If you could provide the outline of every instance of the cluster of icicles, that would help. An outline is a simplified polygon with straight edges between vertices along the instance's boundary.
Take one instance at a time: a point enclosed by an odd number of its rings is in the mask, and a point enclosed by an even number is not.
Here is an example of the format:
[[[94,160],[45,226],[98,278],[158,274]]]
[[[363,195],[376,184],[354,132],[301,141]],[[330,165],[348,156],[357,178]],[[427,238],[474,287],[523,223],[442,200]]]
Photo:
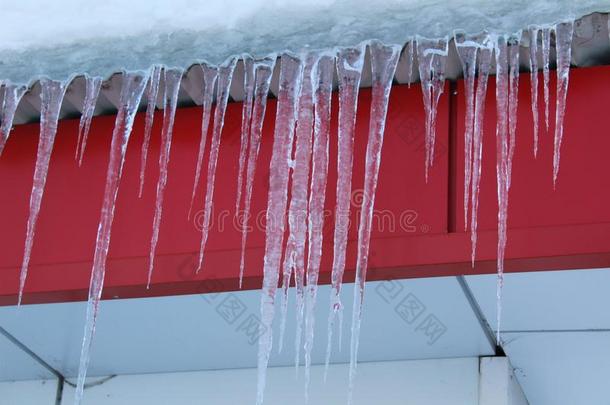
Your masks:
[[[345,262],[350,206],[354,135],[358,93],[367,45],[371,59],[372,95],[362,205],[360,214],[350,353],[349,399],[352,403],[373,210],[388,103],[393,77],[402,48],[373,41],[352,48],[300,54],[282,54],[280,60],[279,89],[273,148],[270,166],[264,273],[261,300],[261,315],[264,331],[259,341],[257,404],[262,404],[266,373],[272,346],[276,291],[282,276],[280,346],[283,339],[287,309],[287,293],[291,278],[295,279],[297,316],[296,363],[300,363],[301,339],[304,334],[305,373],[308,386],[314,333],[314,313],[322,248],[323,213],[328,173],[331,102],[335,69],[338,77],[339,103],[338,154],[331,298],[328,323],[327,367],[330,359],[332,335],[337,319],[341,330],[343,308],[340,298]],[[453,39],[463,67],[466,99],[464,211],[467,228],[470,217],[473,266],[476,251],[478,198],[481,172],[483,118],[488,77],[495,58],[497,121],[496,125],[498,214],[498,301],[497,338],[500,343],[500,304],[512,159],[516,140],[517,99],[519,71],[519,47],[522,40],[521,32],[511,35],[456,33]],[[140,195],[142,190],[154,112],[163,73],[163,121],[156,203],[152,232],[148,283],[152,275],[166,183],[174,119],[183,69],[154,66],[147,72],[126,72],[123,77],[119,108],[112,137],[105,189],[95,249],[75,402],[80,404],[102,290],[115,206],[126,151],[135,115],[143,95],[148,99],[141,156]],[[271,55],[260,60],[243,55],[245,99],[243,103],[236,210],[244,209],[246,221],[249,217],[253,184],[269,87],[277,56]],[[557,104],[555,122],[553,181],[557,176],[570,63],[573,22],[564,22],[553,26],[528,29],[534,125],[534,155],[538,145],[538,64],[540,39],[544,81],[545,123],[549,128],[549,58],[551,38],[554,34],[557,65]],[[219,66],[203,65],[203,104],[202,133],[194,179],[191,207],[199,181],[208,138],[209,127],[212,122],[200,255],[197,272],[202,267],[214,193],[214,180],[229,89],[237,58],[231,58]],[[38,214],[57,128],[58,115],[68,83],[42,79],[40,134],[20,281],[19,304],[22,297]],[[410,74],[417,56],[425,109],[425,174],[433,163],[437,106],[444,87],[444,75],[449,43],[449,38],[431,40],[418,37],[406,46]],[[93,112],[102,82],[102,78],[86,76],[86,91],[76,151],[77,162],[82,163]],[[14,114],[27,87],[4,83],[1,115],[0,154],[9,135]],[[243,226],[240,284],[244,269],[244,252],[248,230]],[[288,238],[284,241],[287,216]],[[212,102],[217,101],[212,120]]]

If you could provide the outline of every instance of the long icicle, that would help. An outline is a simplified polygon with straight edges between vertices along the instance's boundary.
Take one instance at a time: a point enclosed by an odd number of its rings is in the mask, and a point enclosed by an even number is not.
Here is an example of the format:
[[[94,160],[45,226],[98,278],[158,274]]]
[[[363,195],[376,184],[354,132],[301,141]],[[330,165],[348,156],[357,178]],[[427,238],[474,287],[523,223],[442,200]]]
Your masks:
[[[290,201],[288,212],[288,225],[289,233],[284,255],[279,345],[277,349],[282,350],[288,304],[288,290],[293,272],[296,286],[296,328],[295,351],[295,367],[299,367],[300,359],[304,304],[305,250],[307,230],[307,211],[309,176],[312,150],[312,139],[314,115],[314,107],[313,92],[315,69],[320,56],[318,53],[309,53],[305,58],[305,63],[299,99],[297,118],[294,163],[291,186]]]
[[[85,98],[83,104],[82,113],[79,124],[79,130],[75,155],[75,159],[78,159],[78,165],[81,166],[87,143],[88,136],[95,108],[101,87],[102,83],[102,77],[93,77],[86,75],[85,78]]]
[[[205,246],[207,242],[208,233],[212,210],[214,186],[217,162],[221,140],[221,136],[224,123],[224,118],[229,95],[229,91],[236,62],[236,58],[231,58],[219,67],[218,84],[214,122],[208,165],[207,179],[201,242],[199,254],[198,266],[196,272],[201,270],[203,262]]]
[[[12,129],[15,113],[21,99],[27,90],[27,86],[16,85],[5,83],[4,86],[4,96],[0,113],[0,156],[1,156],[6,143]]]
[[[270,84],[276,60],[276,56],[274,55],[256,62],[256,82],[254,92],[254,102],[252,114],[252,121],[250,131],[250,137],[246,173],[246,178],[242,230],[240,267],[239,286],[241,289],[243,279],[245,264],[245,253],[248,230],[248,223],[250,215],[252,193],[257,161],[260,147],[261,136]]]
[[[372,79],[372,95],[369,125],[369,137],[367,145],[362,205],[358,234],[358,254],[357,258],[352,319],[352,331],[350,347],[350,363],[348,404],[353,404],[353,392],[355,381],[364,295],[373,213],[383,141],[391,85],[401,48],[400,46],[386,46],[374,40],[369,46],[371,57]]]
[[[266,215],[266,235],[263,283],[261,294],[261,327],[262,333],[259,338],[258,363],[257,405],[262,405],[263,401],[266,382],[266,374],[273,341],[272,325],[275,311],[275,297],[278,284],[281,265],[282,247],[285,229],[285,220],[287,201],[287,190],[290,169],[289,164],[292,151],[297,108],[304,62],[299,58],[284,53],[281,58],[278,99],[272,156],[270,165],[268,203]]]
[[[162,70],[162,66],[158,65],[154,65],[151,70],[147,93],[147,104],[145,124],[145,128],[142,145],[141,152],[140,182],[138,194],[139,198],[142,198],[144,184],[147,160],[149,146],[152,130],[155,112],[157,104],[159,86]]]
[[[310,377],[311,355],[314,339],[314,327],[315,319],[314,312],[316,303],[320,265],[322,253],[324,219],[324,209],[326,193],[329,153],[329,142],[333,75],[335,67],[335,55],[323,55],[319,60],[314,79],[314,98],[315,108],[314,135],[312,157],[312,171],[309,198],[308,227],[308,249],[305,321],[305,386],[306,397],[308,397]]]
[[[40,133],[30,203],[23,259],[21,269],[19,289],[18,305],[21,305],[35,233],[36,226],[44,192],[50,160],[57,131],[58,118],[66,87],[65,83],[44,78],[40,80],[41,94]]]
[[[354,134],[360,81],[364,62],[365,51],[364,44],[356,48],[347,48],[339,51],[337,59],[337,69],[339,80],[339,113],[338,136],[337,181],[335,208],[335,222],[333,242],[333,264],[331,276],[330,307],[328,322],[328,337],[326,355],[326,371],[330,360],[332,342],[332,338],[335,320],[339,316],[340,329],[342,324],[342,315],[343,307],[341,302],[340,295],[345,267],[345,259],[350,218],[350,206],[351,202]]]
[[[189,206],[188,217],[190,220],[194,201],[201,173],[202,165],[206,147],[208,132],[211,116],[212,104],[214,100],[214,90],[218,75],[218,68],[216,67],[206,65],[202,65],[204,84],[202,111],[202,119],[201,136],[197,161],[192,192],[190,204]]]
[[[557,77],[556,107],[554,145],[553,170],[553,182],[555,188],[560,164],[560,151],[563,134],[563,123],[565,115],[566,104],[569,79],[569,74],[571,59],[571,49],[573,33],[573,21],[556,24],[555,31],[556,43],[557,65],[556,73]]]
[[[418,36],[416,42],[419,67],[419,71],[424,103],[424,107],[426,115],[425,126],[426,130],[425,135],[425,178],[427,183],[429,170],[434,162],[434,158],[436,127],[436,121],[437,109],[440,98],[444,90],[445,70],[448,51],[448,42],[447,38],[439,39],[429,39]]]
[[[478,209],[480,185],[483,138],[483,121],[485,109],[485,101],[487,90],[487,85],[493,49],[493,40],[487,37],[479,51],[478,73],[476,94],[475,97],[475,111],[473,131],[473,156],[471,198],[471,256],[472,266],[474,267],[477,243]]]
[[[502,294],[504,279],[504,261],[507,238],[507,224],[509,193],[511,183],[512,163],[516,140],[518,93],[519,63],[519,49],[521,36],[520,32],[509,38],[499,37],[496,49],[496,112],[497,116],[496,123],[496,159],[498,206],[498,234],[497,257],[497,291],[496,314],[497,318],[496,345],[501,345]]]
[[[500,36],[497,41],[495,49],[496,73],[496,165],[498,209],[498,234],[497,257],[497,285],[496,316],[497,320],[496,343],[500,346],[501,314],[502,306],[501,306],[503,279],[504,252],[506,243],[506,224],[508,185],[507,179],[508,175],[508,161],[509,139],[508,134],[509,90],[508,53],[507,42],[505,36]]]
[[[140,73],[124,73],[119,108],[115,122],[110,151],[103,202],[97,234],[88,298],[86,320],[80,358],[78,377],[75,393],[75,405],[81,404],[93,337],[95,332],[95,327],[104,280],[107,256],[110,243],[111,231],[114,214],[115,203],[118,191],[127,146],[131,132],[135,115],[147,82],[147,75]]]
[[[533,119],[533,139],[534,145],[533,147],[534,157],[537,157],[538,148],[539,130],[538,94],[538,37],[539,29],[536,27],[530,27],[528,30],[530,43],[529,56],[531,88],[531,107]]]
[[[238,175],[237,191],[235,212],[237,216],[240,208],[243,185],[244,173],[247,153],[249,145],[249,138],[254,95],[255,79],[255,65],[252,57],[245,55],[243,58],[244,72],[244,78],[243,82],[244,92],[244,97],[242,109],[242,117]]]
[[[549,91],[550,71],[549,67],[550,61],[550,45],[551,27],[543,27],[541,31],[542,31],[542,51],[543,73],[543,89],[545,105],[545,120],[546,130],[548,133],[549,127],[549,108],[550,98]]]
[[[464,228],[466,232],[468,225],[468,210],[470,202],[469,194],[471,186],[472,160],[472,141],[474,121],[474,110],[475,80],[477,55],[480,45],[476,38],[468,36],[463,33],[456,33],[454,36],[457,53],[460,59],[463,71],[465,91],[466,111],[465,120],[464,143]]]
[[[164,195],[167,180],[174,121],[180,86],[184,70],[179,68],[167,69],[164,72],[165,86],[163,104],[163,126],[161,136],[161,148],[159,158],[159,175],[155,206],[155,211],[152,229],[151,245],[149,259],[149,268],[147,282],[147,288],[151,287],[150,286],[154,265],[156,249],[160,228]]]

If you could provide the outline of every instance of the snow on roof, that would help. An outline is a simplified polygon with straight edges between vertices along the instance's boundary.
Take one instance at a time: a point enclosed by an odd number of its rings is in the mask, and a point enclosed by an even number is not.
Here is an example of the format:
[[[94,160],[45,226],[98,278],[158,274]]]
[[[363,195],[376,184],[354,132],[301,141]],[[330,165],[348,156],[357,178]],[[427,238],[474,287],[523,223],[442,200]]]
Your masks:
[[[542,25],[579,17],[594,12],[610,12],[610,0],[521,0],[509,1],[457,0],[453,1],[435,0],[241,0],[230,2],[219,0],[198,1],[176,0],[171,2],[156,0],[138,0],[126,2],[121,0],[92,1],[60,0],[41,6],[38,0],[21,0],[2,7],[3,22],[0,26],[0,78],[17,83],[32,83],[42,76],[63,81],[76,74],[89,73],[107,78],[119,71],[148,69],[154,63],[185,67],[201,61],[217,64],[232,55],[247,53],[257,56],[288,50],[295,52],[309,48],[315,49],[354,45],[364,40],[377,39],[387,43],[403,44],[415,35],[430,37],[443,37],[458,29],[473,33],[487,30],[511,33],[533,24]]]
[[[574,37],[572,47],[572,66],[589,66],[610,63],[610,46],[607,14],[595,13],[576,20],[574,27]],[[186,71],[181,85],[178,102],[180,106],[200,105],[203,97],[203,70],[195,65]],[[111,114],[116,112],[123,74],[119,72],[103,82],[100,95],[95,106],[94,115]],[[18,124],[38,121],[40,117],[40,85],[35,80],[22,98],[16,113],[14,123]],[[69,85],[61,109],[60,118],[79,117],[85,94],[85,78],[81,75],[74,78]],[[399,85],[419,81],[417,62],[411,71],[410,66],[410,47],[406,47],[399,60],[394,79]],[[243,80],[244,68],[240,60],[236,67],[230,91],[230,100],[241,101],[244,97]],[[453,80],[462,77],[462,66],[454,47],[451,43],[447,59],[446,78]],[[525,31],[521,43],[521,70],[528,70],[529,36]],[[277,95],[278,85],[279,64],[276,64],[270,90],[273,95]],[[364,68],[360,87],[370,87],[371,83],[370,69]],[[365,57],[365,66],[370,66],[368,52]],[[162,107],[162,96],[160,94],[157,106]],[[146,100],[143,100],[140,109],[146,108]],[[551,53],[551,64],[555,54]]]

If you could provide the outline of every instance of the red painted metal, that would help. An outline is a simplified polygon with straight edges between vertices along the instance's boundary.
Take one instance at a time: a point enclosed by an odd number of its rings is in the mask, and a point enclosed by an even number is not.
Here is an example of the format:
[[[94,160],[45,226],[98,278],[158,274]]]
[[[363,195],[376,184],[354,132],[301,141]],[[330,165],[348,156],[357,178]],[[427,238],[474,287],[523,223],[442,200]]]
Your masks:
[[[496,249],[495,120],[494,87],[490,82],[485,120],[483,175],[481,187],[479,247],[477,265],[470,268],[470,236],[463,231],[463,86],[458,82],[450,96],[449,84],[439,106],[436,159],[427,185],[424,181],[423,109],[419,87],[394,86],[391,96],[381,168],[369,264],[369,279],[422,277],[495,272]],[[240,228],[234,212],[241,113],[241,103],[229,104],[223,135],[214,198],[213,224],[201,273],[194,275],[200,237],[197,225],[200,215],[188,221],[187,214],[199,136],[201,113],[199,108],[178,109],[156,265],[150,290],[145,288],[157,173],[161,113],[156,118],[143,199],[138,199],[139,149],[142,141],[143,115],[137,117],[128,153],[116,208],[104,298],[124,298],[234,290],[238,288]],[[547,135],[542,127],[539,158],[532,155],[532,126],[528,77],[521,77],[518,134],[509,209],[509,226],[506,271],[527,271],[610,266],[610,184],[605,153],[610,144],[601,120],[610,97],[610,67],[572,70],[560,176],[556,191],[552,185],[552,127]],[[70,301],[86,299],[114,116],[95,117],[83,165],[80,169],[73,159],[78,125],[76,120],[64,120],[60,124],[38,226],[23,303]],[[0,160],[0,305],[15,304],[38,133],[38,125],[16,126]],[[270,99],[254,190],[252,230],[249,237],[244,288],[260,288],[264,242],[263,222],[267,198],[268,165],[272,142],[275,102]],[[361,91],[357,124],[352,221],[346,278],[353,280],[357,213],[362,181],[371,91]],[[334,121],[327,205],[328,211],[321,282],[328,283],[331,262],[336,148],[336,125]],[[197,210],[203,206],[203,192],[199,192]],[[333,116],[338,115],[335,98]]]

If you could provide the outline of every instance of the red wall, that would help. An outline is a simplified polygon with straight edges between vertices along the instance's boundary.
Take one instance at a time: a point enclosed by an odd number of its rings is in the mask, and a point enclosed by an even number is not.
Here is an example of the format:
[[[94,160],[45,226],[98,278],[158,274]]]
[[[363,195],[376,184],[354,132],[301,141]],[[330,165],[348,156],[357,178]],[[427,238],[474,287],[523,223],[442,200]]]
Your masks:
[[[495,88],[490,77],[485,120],[483,170],[480,201],[478,262],[474,270],[470,265],[470,236],[463,232],[463,83],[447,86],[438,111],[436,159],[427,185],[424,180],[424,117],[420,87],[396,86],[392,89],[376,204],[376,216],[370,254],[369,279],[420,277],[495,272],[497,205],[495,163]],[[538,159],[533,158],[529,74],[521,75],[517,141],[510,198],[506,271],[551,270],[569,268],[610,266],[610,183],[605,155],[610,146],[603,119],[610,99],[610,67],[575,69],[571,74],[559,182],[554,192],[552,182],[552,128],[546,133],[542,114]],[[214,224],[208,240],[204,269],[196,276],[194,272],[201,234],[192,220],[187,220],[201,121],[201,108],[178,109],[153,285],[146,291],[149,247],[158,170],[159,135],[162,113],[156,116],[143,199],[137,197],[144,116],[137,117],[129,147],[118,198],[106,279],[105,298],[164,295],[238,289],[240,232],[233,222],[241,119],[241,103],[231,103],[228,108],[219,159],[214,200]],[[61,120],[51,163],[35,240],[24,303],[64,301],[86,299],[114,116],[95,117],[82,168],[73,159],[79,120]],[[38,124],[16,126],[0,161],[0,304],[15,304],[38,135]],[[264,220],[275,107],[274,99],[269,101],[254,190],[253,214]],[[362,89],[359,103],[353,185],[355,201],[362,184],[371,91]],[[261,283],[264,234],[256,225],[248,240],[245,288],[259,288]],[[337,104],[334,98],[330,174],[326,208],[332,213],[336,175],[336,128]],[[327,218],[321,282],[328,282],[332,252],[333,216]],[[353,279],[357,212],[355,205],[348,252],[347,279]],[[202,210],[204,194],[200,186],[195,210]],[[539,110],[544,109],[541,90]]]

